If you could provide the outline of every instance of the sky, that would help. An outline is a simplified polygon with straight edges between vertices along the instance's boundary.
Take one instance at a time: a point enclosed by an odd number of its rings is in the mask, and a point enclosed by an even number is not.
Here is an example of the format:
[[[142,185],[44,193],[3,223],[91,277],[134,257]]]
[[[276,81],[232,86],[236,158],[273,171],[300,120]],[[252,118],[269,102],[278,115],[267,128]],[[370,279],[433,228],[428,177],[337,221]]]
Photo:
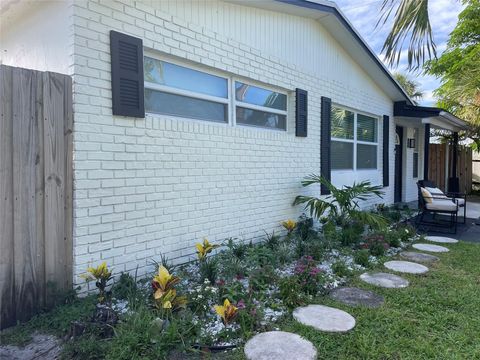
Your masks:
[[[384,41],[388,34],[391,24],[386,24],[375,29],[375,26],[378,20],[383,0],[334,0],[340,8],[357,30],[379,57],[383,61],[383,57],[380,53]],[[449,35],[454,28],[458,19],[458,15],[463,8],[460,0],[429,0],[429,9],[430,21],[434,38],[437,48],[437,57],[445,50]],[[401,57],[398,69],[390,68],[392,72],[396,70],[405,74],[420,84],[420,88],[424,93],[424,98],[420,101],[420,105],[432,106],[436,103],[432,92],[440,85],[440,81],[434,77],[417,73],[408,73],[407,69],[406,51],[405,55]]]

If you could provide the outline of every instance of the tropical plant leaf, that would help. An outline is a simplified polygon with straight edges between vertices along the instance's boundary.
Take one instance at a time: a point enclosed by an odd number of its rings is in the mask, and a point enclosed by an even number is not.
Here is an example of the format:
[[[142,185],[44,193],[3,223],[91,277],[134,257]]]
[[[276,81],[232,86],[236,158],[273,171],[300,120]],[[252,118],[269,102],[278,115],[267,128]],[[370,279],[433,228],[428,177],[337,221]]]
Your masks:
[[[416,70],[423,65],[425,61],[436,57],[436,48],[429,19],[428,4],[428,0],[383,0],[381,11],[381,15],[375,27],[383,25],[393,16],[393,25],[383,45],[382,51],[385,55],[385,59],[390,66],[394,67],[398,66],[401,54],[405,41],[409,41],[407,53],[408,67],[411,70]]]

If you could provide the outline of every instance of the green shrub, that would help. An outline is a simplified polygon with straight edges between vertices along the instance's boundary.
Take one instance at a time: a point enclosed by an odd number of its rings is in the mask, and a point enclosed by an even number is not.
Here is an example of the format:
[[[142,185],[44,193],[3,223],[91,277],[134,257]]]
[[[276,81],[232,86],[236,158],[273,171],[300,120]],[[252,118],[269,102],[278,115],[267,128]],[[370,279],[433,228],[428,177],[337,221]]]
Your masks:
[[[112,288],[112,294],[114,298],[119,299],[129,299],[135,296],[137,289],[137,285],[135,279],[128,273],[121,273],[119,280],[115,282]]]
[[[355,263],[364,267],[368,267],[369,265],[369,259],[370,253],[369,255],[369,250],[365,249],[363,249],[361,250],[355,251],[354,254],[353,253]]]
[[[274,231],[270,234],[269,234],[265,232],[266,236],[265,234],[264,242],[265,246],[272,250],[274,250],[278,245],[280,241],[280,238],[277,234],[276,236]]]
[[[267,289],[272,284],[276,281],[277,277],[274,270],[273,266],[265,266],[255,270],[249,274],[249,284],[252,290],[257,291],[261,291]]]
[[[340,277],[346,277],[351,275],[352,273],[352,271],[348,269],[347,265],[342,261],[337,261],[332,265],[332,269],[335,274]]]
[[[296,276],[289,276],[291,277],[282,278],[279,283],[279,292],[280,298],[285,306],[290,309],[292,309],[304,304],[305,302],[305,295],[300,284],[300,279]]]
[[[385,239],[384,235],[380,234],[377,234],[367,237],[363,246],[365,248],[369,250],[371,255],[376,256],[381,256],[385,254],[385,252],[389,247],[388,243],[385,240]]]
[[[274,266],[277,264],[275,255],[272,249],[262,245],[256,245],[258,246],[253,246],[248,249],[247,254],[247,261],[251,263],[252,267],[257,267]]]
[[[212,285],[215,284],[217,279],[219,270],[218,269],[218,259],[215,257],[208,257],[210,258],[205,258],[203,261],[199,262],[199,271],[202,281],[205,279],[208,279]]]

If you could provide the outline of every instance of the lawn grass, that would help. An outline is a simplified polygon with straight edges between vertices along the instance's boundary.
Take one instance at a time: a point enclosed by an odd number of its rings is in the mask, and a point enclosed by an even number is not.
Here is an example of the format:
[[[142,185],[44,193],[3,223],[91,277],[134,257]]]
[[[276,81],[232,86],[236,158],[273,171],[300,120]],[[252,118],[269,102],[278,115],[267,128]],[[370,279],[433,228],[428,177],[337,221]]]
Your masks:
[[[379,309],[355,308],[349,307],[326,297],[317,299],[317,303],[333,306],[347,311],[356,318],[357,324],[353,331],[345,334],[330,334],[320,332],[289,319],[281,326],[282,330],[294,332],[313,342],[317,348],[319,359],[480,359],[480,244],[463,243],[448,245],[450,252],[438,255],[441,260],[433,265],[429,265],[430,271],[424,275],[401,275],[410,281],[410,287],[403,289],[384,289],[366,284],[355,278],[350,285],[372,290],[385,297],[385,304]]]

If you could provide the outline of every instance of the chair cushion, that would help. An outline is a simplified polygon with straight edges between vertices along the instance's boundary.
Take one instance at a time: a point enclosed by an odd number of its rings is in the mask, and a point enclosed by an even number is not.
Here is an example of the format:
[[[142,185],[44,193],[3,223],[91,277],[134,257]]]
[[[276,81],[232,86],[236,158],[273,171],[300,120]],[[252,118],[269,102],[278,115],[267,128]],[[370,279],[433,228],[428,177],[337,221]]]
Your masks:
[[[430,203],[432,203],[433,199],[432,198],[432,194],[426,189],[422,187],[420,188],[421,190],[422,196],[427,204]]]
[[[452,200],[448,199],[435,199],[435,200],[431,202],[426,204],[426,208],[429,210],[444,211],[455,211],[457,210],[457,206]]]
[[[458,206],[463,207],[465,204],[465,199],[463,198],[455,198],[455,202],[457,202]]]
[[[425,189],[431,193],[433,197],[439,198],[439,197],[443,198],[447,198],[447,197],[439,188],[433,187],[435,188],[429,187],[425,187]]]

